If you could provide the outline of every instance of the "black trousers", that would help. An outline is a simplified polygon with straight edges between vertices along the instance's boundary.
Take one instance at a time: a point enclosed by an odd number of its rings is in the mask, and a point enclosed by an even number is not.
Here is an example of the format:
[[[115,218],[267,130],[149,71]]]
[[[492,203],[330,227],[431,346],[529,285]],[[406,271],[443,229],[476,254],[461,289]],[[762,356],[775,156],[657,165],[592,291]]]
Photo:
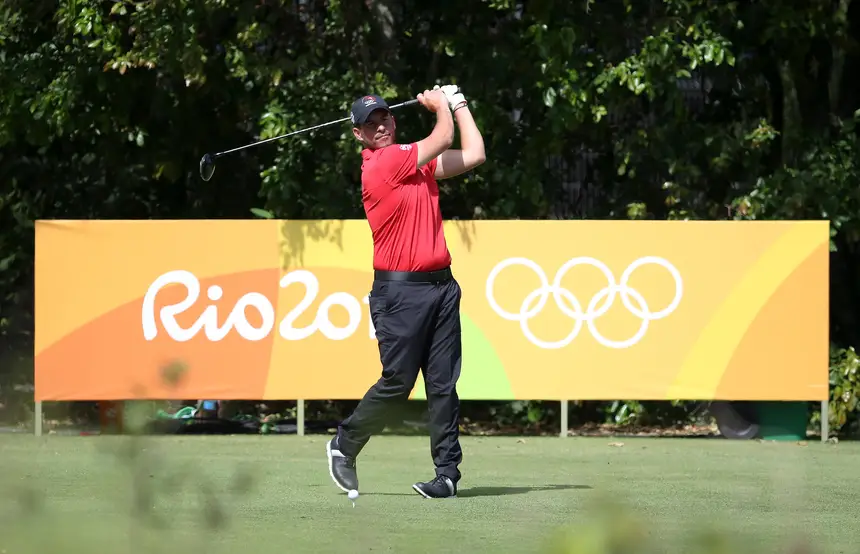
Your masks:
[[[419,371],[423,373],[428,405],[431,454],[438,475],[446,475],[456,483],[460,478],[459,465],[463,459],[459,439],[459,399],[455,388],[461,369],[462,352],[460,314],[461,288],[448,269],[428,274],[412,274],[405,276],[415,280],[403,280],[404,274],[393,275],[377,271],[369,298],[370,313],[377,337],[382,368],[382,376],[366,393],[352,414],[340,424],[338,435],[338,446],[345,455],[356,457],[373,434],[381,432],[390,418],[400,412],[415,384]]]

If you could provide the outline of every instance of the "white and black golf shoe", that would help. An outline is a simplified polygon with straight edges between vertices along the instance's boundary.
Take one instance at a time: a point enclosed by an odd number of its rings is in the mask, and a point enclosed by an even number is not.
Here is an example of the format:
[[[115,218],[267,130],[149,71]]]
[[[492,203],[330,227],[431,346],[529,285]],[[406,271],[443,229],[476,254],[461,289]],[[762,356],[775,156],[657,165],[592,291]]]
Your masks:
[[[413,489],[419,494],[425,498],[431,499],[440,498],[456,498],[457,492],[457,486],[455,482],[448,477],[441,475],[437,475],[434,479],[428,482],[421,482],[413,484]]]
[[[326,443],[329,472],[332,479],[337,486],[343,491],[358,490],[358,481],[356,469],[356,459],[345,455],[339,449],[337,443],[337,438],[336,436]]]

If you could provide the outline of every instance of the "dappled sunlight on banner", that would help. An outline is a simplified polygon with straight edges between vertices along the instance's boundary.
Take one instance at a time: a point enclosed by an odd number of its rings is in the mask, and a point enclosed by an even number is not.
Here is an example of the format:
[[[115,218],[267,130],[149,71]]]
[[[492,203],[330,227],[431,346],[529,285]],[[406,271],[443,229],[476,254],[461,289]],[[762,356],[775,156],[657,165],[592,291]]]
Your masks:
[[[826,222],[490,221],[446,222],[454,273],[462,288],[463,368],[458,390],[463,399],[749,399],[818,400],[827,398],[829,229]],[[372,280],[370,231],[365,221],[39,221],[36,236],[36,400],[152,398],[287,399],[359,399],[381,372],[367,301]],[[177,379],[164,379],[165,366],[184,368]],[[412,397],[424,396],[420,376]]]

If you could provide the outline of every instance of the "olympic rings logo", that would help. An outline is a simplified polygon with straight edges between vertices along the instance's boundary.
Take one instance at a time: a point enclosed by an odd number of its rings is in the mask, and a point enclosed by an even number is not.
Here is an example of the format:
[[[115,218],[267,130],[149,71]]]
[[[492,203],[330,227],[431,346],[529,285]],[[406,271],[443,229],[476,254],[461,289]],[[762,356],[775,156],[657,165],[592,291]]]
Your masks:
[[[674,312],[681,300],[683,293],[683,283],[679,271],[667,260],[654,256],[638,258],[628,266],[617,284],[611,270],[602,262],[592,257],[577,257],[566,262],[557,272],[551,284],[542,268],[532,260],[522,257],[505,259],[494,267],[487,278],[486,287],[487,300],[494,311],[505,320],[518,321],[526,338],[536,346],[546,349],[557,349],[569,345],[577,336],[585,323],[592,335],[601,345],[615,349],[627,348],[641,341],[647,331],[650,322],[664,318]],[[534,270],[541,282],[541,286],[524,297],[518,313],[507,312],[499,306],[494,295],[494,282],[501,271],[513,265],[522,265]],[[657,312],[652,312],[642,294],[627,284],[635,269],[647,264],[656,264],[666,269],[674,279],[676,295],[667,307]],[[551,295],[561,311],[575,321],[573,329],[565,338],[555,342],[547,342],[535,337],[527,322],[540,312]],[[642,320],[639,330],[627,340],[615,341],[606,338],[596,329],[595,320],[606,313],[614,303],[616,295],[620,295],[623,305],[634,315]],[[589,265],[601,270],[609,284],[593,296],[584,311],[581,303],[574,294],[560,285],[563,278],[569,270],[580,265]],[[537,304],[529,309],[536,298]]]

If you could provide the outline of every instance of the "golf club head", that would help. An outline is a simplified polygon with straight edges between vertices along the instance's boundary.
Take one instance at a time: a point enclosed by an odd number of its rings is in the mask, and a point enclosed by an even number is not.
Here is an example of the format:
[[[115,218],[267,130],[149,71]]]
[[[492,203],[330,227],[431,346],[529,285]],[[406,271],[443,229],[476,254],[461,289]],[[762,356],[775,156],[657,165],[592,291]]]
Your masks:
[[[199,166],[200,174],[201,178],[205,181],[209,181],[214,173],[215,169],[215,157],[211,154],[207,153],[201,158]]]

